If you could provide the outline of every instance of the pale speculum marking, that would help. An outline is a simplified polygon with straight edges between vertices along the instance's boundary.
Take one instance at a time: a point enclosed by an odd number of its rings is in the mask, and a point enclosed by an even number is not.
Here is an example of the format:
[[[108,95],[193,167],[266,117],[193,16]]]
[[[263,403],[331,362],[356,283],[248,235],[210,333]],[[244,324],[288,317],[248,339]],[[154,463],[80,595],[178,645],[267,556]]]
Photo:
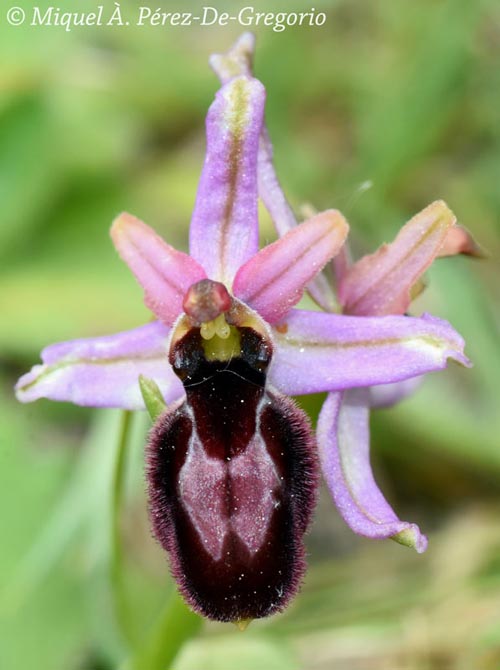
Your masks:
[[[225,541],[232,532],[238,537],[252,555],[261,549],[266,539],[273,513],[279,503],[277,493],[281,487],[281,482],[258,427],[246,448],[236,455],[222,460],[207,455],[195,429],[191,436],[186,459],[179,473],[179,489],[180,499],[205,549],[216,562],[223,558]]]

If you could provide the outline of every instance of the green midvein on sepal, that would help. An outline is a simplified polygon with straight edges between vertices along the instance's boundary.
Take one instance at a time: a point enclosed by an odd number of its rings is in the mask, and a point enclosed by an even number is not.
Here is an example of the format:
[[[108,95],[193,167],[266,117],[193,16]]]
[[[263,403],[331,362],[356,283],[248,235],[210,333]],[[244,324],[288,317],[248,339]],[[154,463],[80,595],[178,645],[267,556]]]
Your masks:
[[[152,421],[155,422],[158,417],[165,411],[167,407],[157,383],[154,380],[139,374],[139,384],[144,403]]]

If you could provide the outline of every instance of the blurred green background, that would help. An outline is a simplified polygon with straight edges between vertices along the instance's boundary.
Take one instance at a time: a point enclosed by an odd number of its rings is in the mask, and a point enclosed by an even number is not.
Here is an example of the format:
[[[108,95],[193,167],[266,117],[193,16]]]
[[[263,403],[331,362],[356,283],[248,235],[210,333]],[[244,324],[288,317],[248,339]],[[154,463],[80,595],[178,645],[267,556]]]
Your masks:
[[[226,50],[243,29],[233,25],[225,28],[87,28],[11,27],[4,18],[8,3],[0,9],[0,664],[1,670],[110,670],[124,667],[125,659],[169,638],[179,651],[171,667],[177,670],[398,670],[500,668],[500,370],[498,351],[500,176],[500,5],[497,0],[373,0],[317,0],[313,5],[328,14],[323,28],[257,29],[256,73],[268,89],[267,117],[280,177],[293,206],[339,207],[351,222],[353,247],[359,255],[390,239],[404,222],[434,199],[443,198],[491,255],[489,260],[442,259],[430,270],[427,290],[414,306],[414,314],[427,310],[451,321],[466,339],[473,370],[456,367],[428,378],[419,392],[400,406],[373,415],[373,458],[379,483],[402,517],[420,523],[431,539],[428,552],[420,556],[392,542],[372,542],[354,536],[339,519],[325,490],[308,540],[310,569],[301,595],[284,615],[252,624],[243,635],[230,625],[203,624],[201,628],[172,601],[167,565],[148,530],[142,460],[147,418],[135,416],[127,462],[120,532],[126,547],[119,577],[131,630],[128,642],[121,633],[112,609],[114,573],[111,484],[117,456],[118,412],[89,410],[43,401],[25,407],[16,403],[11,389],[18,376],[38,361],[40,348],[53,341],[109,333],[139,325],[149,318],[134,279],[115,254],[108,236],[110,221],[126,209],[155,227],[173,245],[186,249],[188,225],[204,153],[204,115],[219,84],[207,65],[208,54]],[[165,632],[158,628],[158,614],[169,601],[174,609]],[[156,3],[169,11],[195,10],[201,4]],[[283,10],[285,4],[253,1],[256,10]],[[95,6],[79,0],[62,9],[88,12]],[[263,240],[273,239],[273,228],[263,212]],[[322,398],[303,402],[314,419]],[[287,2],[287,11],[310,9],[304,2]],[[217,8],[236,11],[246,3],[216,4]],[[17,1],[29,12],[34,3]],[[121,3],[125,15],[134,5]]]

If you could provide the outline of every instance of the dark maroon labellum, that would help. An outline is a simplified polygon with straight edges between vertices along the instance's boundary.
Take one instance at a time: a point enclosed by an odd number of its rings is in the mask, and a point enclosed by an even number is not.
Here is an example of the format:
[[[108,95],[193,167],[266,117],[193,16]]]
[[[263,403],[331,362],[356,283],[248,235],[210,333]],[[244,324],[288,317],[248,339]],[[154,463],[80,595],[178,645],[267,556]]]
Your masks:
[[[199,328],[192,328],[171,348],[170,359],[186,390],[186,401],[162,414],[152,431],[148,448],[148,474],[152,523],[157,538],[170,555],[173,574],[185,598],[196,611],[212,619],[223,621],[235,621],[263,617],[282,610],[297,590],[305,568],[303,538],[314,506],[317,480],[317,468],[312,434],[306,415],[289,399],[266,388],[266,372],[271,359],[271,345],[251,327],[239,327],[239,355],[225,360],[207,360]]]

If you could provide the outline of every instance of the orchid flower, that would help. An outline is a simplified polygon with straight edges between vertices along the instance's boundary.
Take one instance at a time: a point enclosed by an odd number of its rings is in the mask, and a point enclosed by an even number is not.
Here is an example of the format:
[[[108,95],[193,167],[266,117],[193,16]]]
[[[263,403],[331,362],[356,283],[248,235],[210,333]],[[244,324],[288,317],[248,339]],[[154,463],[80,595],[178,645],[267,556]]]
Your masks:
[[[335,258],[307,285],[310,296],[327,312],[335,312],[364,317],[387,317],[405,314],[412,300],[422,289],[421,277],[436,257],[461,253],[481,257],[482,251],[467,230],[456,224],[456,218],[443,201],[437,201],[418,214],[403,227],[392,244],[382,246],[373,255],[367,256],[352,264],[347,242]],[[416,376],[394,384],[373,386],[363,384],[364,388],[336,391],[331,387],[319,417],[317,435],[323,474],[340,514],[355,533],[372,538],[391,538],[422,553],[427,548],[427,540],[416,524],[400,520],[380,491],[375,481],[370,463],[369,409],[376,407],[387,407],[410,395],[420,385],[421,377]],[[261,134],[258,165],[259,193],[269,212],[279,235],[286,236],[298,223],[280,186],[273,163],[273,150],[266,127]],[[212,56],[209,63],[223,84],[242,74],[251,76],[255,44],[255,37],[250,33],[244,33],[227,53]]]
[[[449,358],[466,365],[463,340],[448,323],[430,316],[354,316],[295,309],[304,291],[343,246],[349,227],[340,213],[331,209],[290,228],[278,241],[258,251],[258,209],[265,89],[249,72],[232,77],[220,88],[208,113],[206,155],[191,222],[188,255],[169,246],[150,227],[128,214],[119,215],[110,233],[118,252],[144,289],[145,302],[157,320],[133,330],[114,335],[49,345],[42,353],[42,363],[18,380],[17,398],[25,403],[43,397],[89,406],[144,409],[149,392],[140,393],[139,377],[156,384],[166,405],[157,418],[146,447],[151,521],[156,537],[169,554],[172,573],[185,599],[196,611],[212,619],[238,622],[282,611],[298,589],[305,567],[303,539],[311,518],[317,491],[318,457],[315,440],[306,415],[288,396],[326,391],[335,392],[403,381],[445,367]],[[337,454],[333,439],[320,441],[321,457],[331,483],[328,461]]]

